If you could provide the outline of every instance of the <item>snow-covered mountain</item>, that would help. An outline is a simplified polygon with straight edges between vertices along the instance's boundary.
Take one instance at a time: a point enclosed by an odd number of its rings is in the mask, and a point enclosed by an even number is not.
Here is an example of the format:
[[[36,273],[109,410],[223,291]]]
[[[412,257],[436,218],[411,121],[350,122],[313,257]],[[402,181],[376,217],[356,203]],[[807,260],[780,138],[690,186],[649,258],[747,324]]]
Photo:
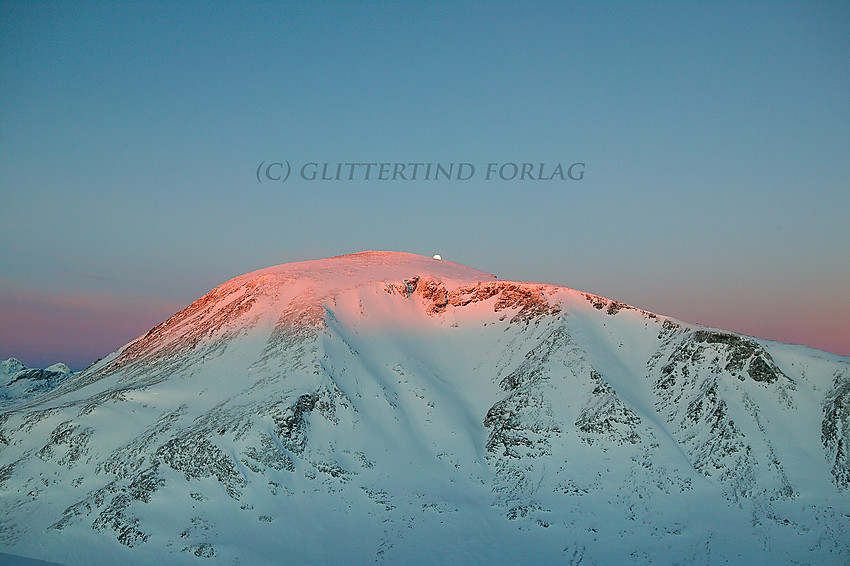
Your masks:
[[[266,268],[228,281],[123,348],[36,398],[20,400],[0,414],[0,551],[68,564],[524,564],[737,564],[774,563],[847,564],[850,554],[850,358],[683,323],[590,294],[552,285],[509,281],[447,261],[394,252],[364,253]]]
[[[73,374],[71,370],[65,363],[57,363],[43,369],[28,368],[21,362],[13,357],[0,362],[0,407],[16,401],[36,396],[55,387]]]

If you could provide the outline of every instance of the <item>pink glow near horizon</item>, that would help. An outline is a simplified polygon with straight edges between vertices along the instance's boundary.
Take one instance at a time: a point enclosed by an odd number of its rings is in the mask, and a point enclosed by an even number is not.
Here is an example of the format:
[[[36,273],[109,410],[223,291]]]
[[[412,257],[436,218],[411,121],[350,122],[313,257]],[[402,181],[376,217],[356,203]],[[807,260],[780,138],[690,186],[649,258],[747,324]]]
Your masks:
[[[111,296],[103,297],[50,295],[27,291],[0,293],[0,359],[17,358],[29,367],[44,367],[56,362],[64,362],[77,371],[106,355],[163,321],[187,305],[145,297],[125,296]]]

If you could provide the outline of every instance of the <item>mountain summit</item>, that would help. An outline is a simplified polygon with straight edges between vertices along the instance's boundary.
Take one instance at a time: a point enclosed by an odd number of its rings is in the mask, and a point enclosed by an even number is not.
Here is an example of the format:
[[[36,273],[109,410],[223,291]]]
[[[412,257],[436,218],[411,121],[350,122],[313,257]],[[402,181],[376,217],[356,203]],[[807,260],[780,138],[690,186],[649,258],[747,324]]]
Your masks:
[[[597,296],[554,285],[509,281],[445,260],[392,252],[361,253],[264,269],[229,280],[120,350],[38,396],[4,406],[0,427],[0,551],[68,564],[413,564],[836,563],[850,562],[850,358],[687,324]]]

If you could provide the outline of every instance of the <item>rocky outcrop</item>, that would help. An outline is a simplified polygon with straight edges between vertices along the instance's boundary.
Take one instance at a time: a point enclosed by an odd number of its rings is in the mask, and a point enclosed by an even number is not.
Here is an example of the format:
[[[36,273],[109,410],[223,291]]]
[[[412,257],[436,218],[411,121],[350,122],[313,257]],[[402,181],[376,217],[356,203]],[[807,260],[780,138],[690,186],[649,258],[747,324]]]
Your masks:
[[[850,488],[850,373],[844,371],[835,373],[831,389],[827,392],[823,404],[823,417],[821,429],[821,440],[832,465],[831,470],[834,482],[839,489],[843,491]]]

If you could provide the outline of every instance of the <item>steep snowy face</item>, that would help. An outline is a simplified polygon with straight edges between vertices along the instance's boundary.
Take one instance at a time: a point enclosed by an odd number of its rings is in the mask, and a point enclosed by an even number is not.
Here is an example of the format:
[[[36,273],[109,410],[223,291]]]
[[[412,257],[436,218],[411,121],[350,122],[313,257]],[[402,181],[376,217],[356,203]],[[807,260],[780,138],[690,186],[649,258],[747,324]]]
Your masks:
[[[226,347],[243,339],[252,342],[269,340],[265,346],[269,347],[284,334],[293,331],[306,332],[324,327],[326,315],[343,294],[367,288],[383,288],[390,293],[397,292],[406,297],[416,289],[419,279],[441,285],[485,279],[495,279],[492,275],[447,261],[441,261],[405,253],[368,251],[362,253],[277,266],[238,277],[216,288],[121,350],[119,354],[88,374],[89,381],[119,370],[141,369],[147,376],[149,366],[158,366],[162,375],[222,353]],[[396,319],[397,315],[390,312],[389,319]]]
[[[259,564],[274,563],[600,563],[847,562],[850,471],[850,365],[847,358],[685,324],[590,294],[551,285],[508,281],[444,260],[391,252],[364,253],[273,267],[230,280],[110,356],[38,397],[11,405],[0,417],[0,550],[72,564],[128,562]]]

